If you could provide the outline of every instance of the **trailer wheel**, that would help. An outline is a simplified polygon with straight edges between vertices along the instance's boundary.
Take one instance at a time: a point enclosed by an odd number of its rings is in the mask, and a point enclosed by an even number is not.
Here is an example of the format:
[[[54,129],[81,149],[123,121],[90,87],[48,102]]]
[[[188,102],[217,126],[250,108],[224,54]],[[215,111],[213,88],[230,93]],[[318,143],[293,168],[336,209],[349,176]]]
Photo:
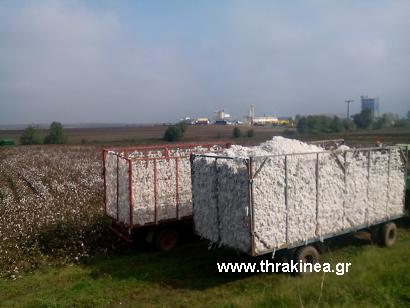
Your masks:
[[[380,226],[374,226],[370,228],[370,233],[371,243],[374,244],[380,244],[381,238],[381,230]]]
[[[162,230],[157,234],[155,243],[157,248],[161,251],[165,251],[165,252],[173,250],[177,245],[179,237],[178,232],[173,229],[167,228]]]
[[[395,223],[391,222],[384,224],[381,230],[380,237],[380,244],[383,246],[390,247],[394,245],[396,240],[397,234],[397,227]]]
[[[320,256],[318,251],[314,246],[310,245],[306,246],[304,246],[297,249],[294,255],[294,261],[298,263],[302,260],[302,263],[309,263],[313,265],[319,262]],[[301,275],[311,273],[313,270],[309,272],[300,272],[297,274]]]

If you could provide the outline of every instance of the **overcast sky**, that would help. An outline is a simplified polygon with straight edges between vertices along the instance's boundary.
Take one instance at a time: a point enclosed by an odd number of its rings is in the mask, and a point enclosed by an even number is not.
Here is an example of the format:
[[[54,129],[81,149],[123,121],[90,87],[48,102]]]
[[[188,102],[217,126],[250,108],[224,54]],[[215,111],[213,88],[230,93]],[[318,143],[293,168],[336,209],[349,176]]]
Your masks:
[[[255,105],[257,114],[274,114],[280,116],[323,113],[345,113],[345,98],[356,99],[351,108],[353,112],[359,111],[361,94],[380,97],[381,112],[388,111],[404,115],[410,108],[410,1],[386,1],[378,0],[358,1],[216,1],[166,1],[17,1],[0,0],[0,124],[27,123],[47,123],[56,120],[66,123],[101,122],[128,122],[137,123],[174,121],[184,116],[211,116],[215,110],[222,109],[239,117],[246,114],[250,104]]]

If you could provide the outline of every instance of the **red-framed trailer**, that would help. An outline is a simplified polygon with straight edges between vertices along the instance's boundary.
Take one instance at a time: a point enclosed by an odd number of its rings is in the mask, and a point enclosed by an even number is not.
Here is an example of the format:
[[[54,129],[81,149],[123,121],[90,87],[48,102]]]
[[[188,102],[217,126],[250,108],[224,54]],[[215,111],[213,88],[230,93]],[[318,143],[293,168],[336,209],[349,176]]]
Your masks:
[[[112,231],[128,242],[132,242],[136,234],[142,235],[148,242],[154,243],[162,250],[171,250],[177,243],[180,234],[184,231],[192,232],[192,207],[190,191],[190,164],[189,160],[192,153],[217,152],[231,145],[225,142],[215,142],[213,143],[194,143],[167,145],[103,148],[104,205],[105,215],[111,219],[111,227]]]

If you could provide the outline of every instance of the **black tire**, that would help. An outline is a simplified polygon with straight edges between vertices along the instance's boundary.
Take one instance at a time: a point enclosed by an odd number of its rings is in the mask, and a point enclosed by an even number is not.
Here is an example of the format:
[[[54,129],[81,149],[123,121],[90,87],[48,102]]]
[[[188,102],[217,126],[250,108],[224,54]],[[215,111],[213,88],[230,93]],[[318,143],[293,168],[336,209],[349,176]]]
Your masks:
[[[177,245],[178,244],[179,236],[178,232],[176,230],[169,228],[167,228],[160,231],[159,232],[156,236],[155,243],[158,250],[166,252],[173,250]]]
[[[380,238],[380,242],[379,240],[380,245],[387,247],[390,247],[394,245],[396,241],[397,233],[397,227],[395,223],[391,222],[384,224],[382,228],[381,227]]]
[[[375,227],[371,227],[370,230],[371,243],[374,244],[380,244],[381,233],[381,229],[380,226],[373,226]]]
[[[294,257],[294,261],[298,263],[302,260],[302,263],[310,263],[314,265],[315,264],[319,262],[320,256],[320,255],[318,251],[314,246],[310,245],[306,246],[305,246],[298,248],[295,252]],[[308,274],[312,272],[299,272],[298,275]]]

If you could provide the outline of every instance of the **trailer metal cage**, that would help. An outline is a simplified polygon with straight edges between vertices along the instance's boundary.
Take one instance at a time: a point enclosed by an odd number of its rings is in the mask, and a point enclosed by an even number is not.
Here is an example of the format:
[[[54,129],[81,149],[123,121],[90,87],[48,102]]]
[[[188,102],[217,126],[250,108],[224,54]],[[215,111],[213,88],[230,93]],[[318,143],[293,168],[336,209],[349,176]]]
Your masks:
[[[408,157],[406,149],[400,146],[388,146],[383,148],[378,147],[351,149],[340,151],[327,150],[319,152],[313,152],[256,156],[244,158],[239,158],[224,156],[200,154],[191,154],[191,172],[194,172],[192,166],[196,158],[206,158],[215,160],[214,166],[216,175],[218,173],[217,166],[217,160],[230,160],[244,165],[247,171],[248,209],[248,220],[247,225],[251,241],[251,245],[249,253],[252,256],[256,256],[285,249],[290,249],[316,242],[322,242],[326,239],[336,236],[358,231],[402,217],[404,214],[404,198],[402,210],[393,214],[389,213],[387,203],[384,215],[375,219],[370,219],[368,211],[366,209],[366,217],[364,222],[350,227],[344,227],[337,230],[321,233],[318,217],[320,213],[319,193],[320,189],[320,166],[319,162],[322,155],[331,155],[336,161],[344,175],[344,180],[346,185],[347,175],[346,170],[348,163],[346,160],[346,153],[350,153],[353,155],[363,154],[367,159],[367,180],[372,176],[370,171],[372,158],[372,154],[379,151],[385,151],[389,155],[387,172],[388,184],[390,175],[390,159],[391,151],[398,150],[404,166],[408,163]],[[284,212],[286,216],[285,230],[284,242],[279,245],[261,251],[256,249],[255,210],[255,202],[254,198],[255,192],[255,181],[269,159],[281,159],[284,163],[284,202],[286,208]],[[314,156],[315,164],[315,175],[316,196],[316,207],[315,211],[316,221],[315,232],[314,236],[301,240],[295,241],[289,240],[289,216],[288,193],[289,185],[288,162],[291,157],[305,156],[307,155]],[[343,219],[345,219],[345,205],[343,202]],[[404,168],[405,178],[407,178],[407,169]],[[194,176],[190,177],[194,182]],[[217,209],[217,215],[221,212]],[[217,221],[222,219],[218,216]],[[195,210],[195,201],[193,205]]]
[[[124,239],[130,242],[132,230],[143,227],[175,222],[192,218],[190,187],[191,182],[189,158],[192,153],[217,152],[231,145],[225,142],[216,142],[212,143],[195,143],[183,144],[103,148],[104,207],[105,214],[112,220],[112,230]],[[159,197],[167,197],[167,210],[166,214],[161,215],[161,208]],[[167,173],[167,177],[162,180],[173,185],[160,185],[159,171]],[[149,199],[140,197],[143,192],[149,195]],[[138,214],[149,212],[144,219]],[[186,187],[186,182],[190,184]]]

